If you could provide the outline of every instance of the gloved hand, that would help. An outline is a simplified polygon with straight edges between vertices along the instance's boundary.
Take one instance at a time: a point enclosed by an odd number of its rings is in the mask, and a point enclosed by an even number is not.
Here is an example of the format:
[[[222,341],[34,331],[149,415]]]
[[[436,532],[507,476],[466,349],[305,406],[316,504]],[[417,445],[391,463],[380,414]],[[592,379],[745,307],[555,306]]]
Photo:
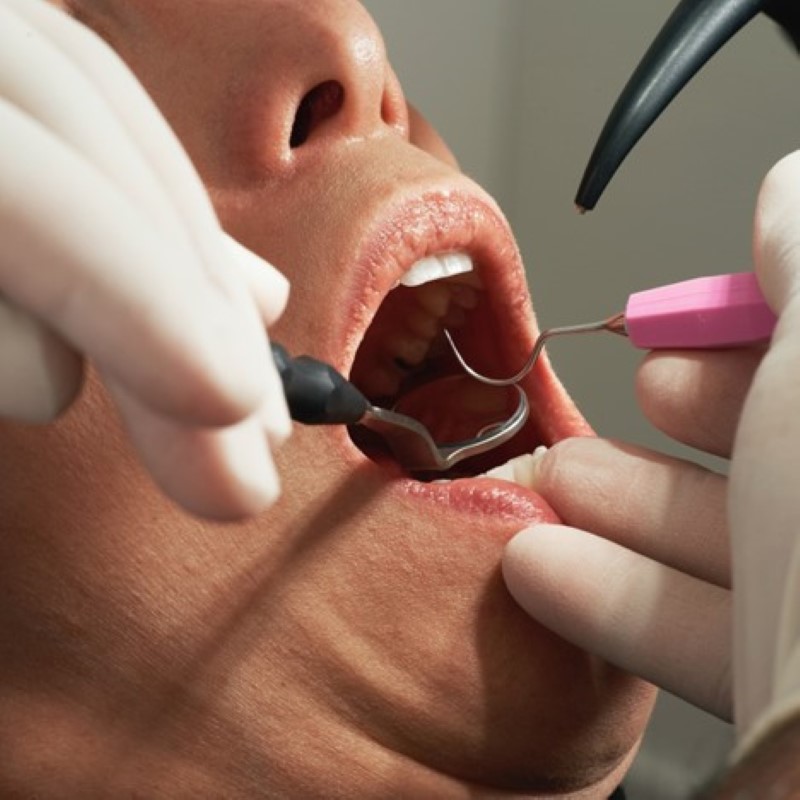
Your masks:
[[[757,208],[754,249],[756,269],[767,299],[780,318],[770,349],[650,355],[640,370],[638,383],[641,406],[654,424],[678,440],[719,456],[731,456],[730,480],[692,464],[635,447],[601,440],[573,440],[558,444],[540,459],[530,480],[570,527],[543,525],[521,533],[507,547],[503,567],[508,587],[520,603],[536,618],[570,640],[720,716],[731,718],[733,696],[741,751],[747,751],[784,720],[800,713],[800,489],[800,252],[800,153],[778,163],[765,181]]]
[[[114,399],[145,465],[167,493],[193,512],[214,517],[235,517],[257,511],[274,499],[280,490],[270,450],[288,435],[291,423],[264,329],[283,312],[289,283],[270,265],[223,234],[198,175],[168,125],[123,62],[92,32],[41,0],[0,0],[0,416],[29,421],[50,420],[74,399],[81,384],[83,359],[91,359]]]

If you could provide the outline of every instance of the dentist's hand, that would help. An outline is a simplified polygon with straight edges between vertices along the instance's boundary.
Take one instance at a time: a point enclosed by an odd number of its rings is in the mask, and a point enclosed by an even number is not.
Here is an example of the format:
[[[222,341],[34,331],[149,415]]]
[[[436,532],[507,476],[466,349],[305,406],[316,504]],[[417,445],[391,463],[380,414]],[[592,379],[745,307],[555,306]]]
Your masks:
[[[730,480],[690,464],[644,450],[600,440],[576,440],[557,445],[541,460],[534,483],[570,527],[540,526],[513,539],[505,555],[504,573],[511,592],[532,615],[573,641],[720,716],[735,719],[742,749],[747,751],[786,721],[800,716],[800,356],[800,153],[777,164],[764,183],[756,216],[754,258],[762,289],[781,320],[768,350],[650,355],[639,373],[640,402],[651,421],[674,438],[711,453],[731,457]]]
[[[287,281],[271,266],[223,234],[198,175],[165,121],[122,61],[94,34],[42,0],[0,0],[0,417],[35,422],[50,420],[73,401],[81,385],[84,358],[92,361],[117,404],[131,438],[156,482],[174,499],[196,514],[227,518],[256,512],[274,500],[280,489],[270,450],[290,433],[290,421],[264,329],[281,314],[289,291]]]

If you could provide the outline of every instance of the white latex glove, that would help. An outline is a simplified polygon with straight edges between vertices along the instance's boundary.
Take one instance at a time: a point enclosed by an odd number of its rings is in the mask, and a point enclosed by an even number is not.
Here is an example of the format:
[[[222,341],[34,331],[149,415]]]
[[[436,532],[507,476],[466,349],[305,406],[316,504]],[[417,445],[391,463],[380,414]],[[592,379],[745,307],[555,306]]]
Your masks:
[[[223,234],[200,179],[167,123],[122,61],[92,32],[41,0],[0,0],[0,416],[29,421],[50,420],[73,400],[80,387],[84,357],[92,360],[115,400],[144,463],[162,489],[189,510],[207,516],[229,518],[256,512],[274,500],[280,489],[270,450],[288,435],[291,423],[264,329],[283,312],[289,283],[270,265]]]
[[[765,181],[756,215],[755,262],[762,288],[781,320],[769,349],[650,356],[639,373],[640,402],[647,416],[666,433],[692,446],[732,459],[730,480],[689,463],[618,443],[588,439],[563,442],[543,456],[529,479],[571,527],[538,526],[517,536],[507,548],[503,568],[508,587],[520,603],[536,618],[570,640],[720,716],[735,719],[743,753],[789,717],[800,714],[800,320],[800,155],[794,154],[775,167]]]

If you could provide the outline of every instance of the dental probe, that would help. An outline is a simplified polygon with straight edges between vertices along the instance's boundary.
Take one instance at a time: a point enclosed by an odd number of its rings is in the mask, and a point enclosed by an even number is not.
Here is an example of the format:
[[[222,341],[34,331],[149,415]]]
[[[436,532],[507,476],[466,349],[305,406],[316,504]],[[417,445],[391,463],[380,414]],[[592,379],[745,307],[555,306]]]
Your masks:
[[[489,385],[501,387],[517,384],[532,370],[547,340],[560,335],[606,331],[627,336],[635,347],[643,349],[707,349],[733,347],[767,341],[775,329],[776,317],[763,297],[754,273],[735,273],[693,279],[635,293],[629,296],[625,311],[598,322],[548,329],[540,334],[525,365],[513,377],[501,379],[484,376],[468,365],[454,343],[449,331],[444,331],[449,343],[462,368],[472,377]]]
[[[409,416],[376,406],[329,364],[307,356],[291,357],[283,346],[272,341],[271,349],[282,383],[292,419],[308,425],[359,424],[376,432],[385,440],[400,463],[410,471],[446,471],[462,460],[491,450],[506,442],[521,430],[529,415],[529,406],[526,394],[517,386],[517,407],[509,418],[481,430],[474,437],[449,443],[437,443],[424,425]]]

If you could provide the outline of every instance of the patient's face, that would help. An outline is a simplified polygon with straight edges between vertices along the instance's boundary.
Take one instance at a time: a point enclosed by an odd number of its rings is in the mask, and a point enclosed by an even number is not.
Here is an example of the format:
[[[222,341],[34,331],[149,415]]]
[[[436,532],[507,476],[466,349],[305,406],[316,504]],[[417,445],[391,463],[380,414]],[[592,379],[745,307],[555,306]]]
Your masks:
[[[607,796],[641,732],[651,699],[650,688],[560,641],[523,615],[503,588],[498,566],[503,544],[521,525],[553,514],[537,496],[505,482],[471,477],[500,459],[587,429],[543,362],[527,382],[534,418],[513,449],[466,469],[451,483],[431,483],[406,475],[378,445],[344,429],[298,428],[278,457],[285,491],[279,504],[256,519],[233,525],[206,524],[184,514],[158,493],[131,453],[103,391],[92,377],[78,407],[48,429],[2,428],[0,580],[2,727],[0,779],[37,761],[23,735],[5,742],[8,729],[35,731],[62,787],[135,789],[144,796],[439,797],[482,796],[500,788],[531,794],[588,787],[587,796]],[[440,348],[441,328],[449,325],[479,369],[510,374],[524,359],[535,332],[514,239],[495,204],[457,169],[437,136],[409,110],[373,22],[356,2],[338,0],[84,0],[73,10],[117,49],[154,97],[195,161],[227,231],[281,268],[292,282],[292,300],[272,334],[294,354],[309,353],[332,363],[379,403],[398,405],[428,422],[440,438],[458,438],[504,415],[506,398],[463,383]],[[460,252],[472,260],[473,272],[416,288],[393,287],[421,257]]]

